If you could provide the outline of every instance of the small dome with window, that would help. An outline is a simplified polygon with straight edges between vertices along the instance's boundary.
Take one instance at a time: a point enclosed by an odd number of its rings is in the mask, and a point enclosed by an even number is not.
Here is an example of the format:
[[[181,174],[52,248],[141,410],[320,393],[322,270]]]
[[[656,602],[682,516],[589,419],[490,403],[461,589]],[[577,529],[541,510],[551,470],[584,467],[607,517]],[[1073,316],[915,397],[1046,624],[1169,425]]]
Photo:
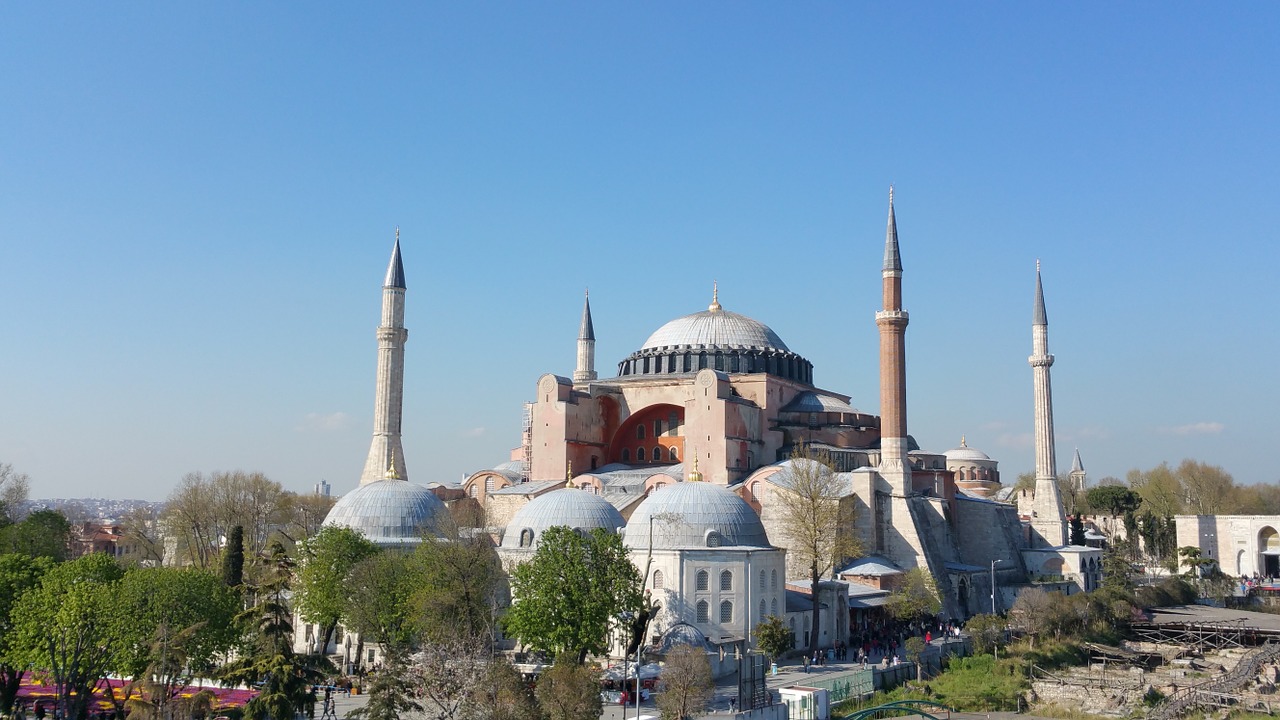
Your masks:
[[[612,504],[597,495],[586,490],[573,488],[562,488],[537,497],[516,512],[506,527],[501,544],[502,549],[535,549],[543,532],[550,527],[567,527],[585,532],[601,528],[613,533],[626,525],[626,521]]]

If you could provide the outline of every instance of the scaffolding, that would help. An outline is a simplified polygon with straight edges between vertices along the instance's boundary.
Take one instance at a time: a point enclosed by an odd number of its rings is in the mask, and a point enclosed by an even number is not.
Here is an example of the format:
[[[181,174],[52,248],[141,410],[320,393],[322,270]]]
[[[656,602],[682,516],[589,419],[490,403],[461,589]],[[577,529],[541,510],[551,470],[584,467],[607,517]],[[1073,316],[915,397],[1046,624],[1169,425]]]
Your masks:
[[[525,402],[523,406],[521,433],[522,443],[522,451],[520,477],[520,483],[530,482],[530,469],[532,454],[532,427],[533,403]]]

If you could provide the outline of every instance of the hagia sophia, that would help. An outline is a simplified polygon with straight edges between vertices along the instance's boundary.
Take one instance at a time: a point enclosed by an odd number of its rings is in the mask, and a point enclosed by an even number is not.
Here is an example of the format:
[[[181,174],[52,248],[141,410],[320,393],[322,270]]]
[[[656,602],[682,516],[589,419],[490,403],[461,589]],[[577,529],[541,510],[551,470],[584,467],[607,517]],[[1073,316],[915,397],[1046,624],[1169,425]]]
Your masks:
[[[891,189],[881,272],[883,306],[874,314],[880,337],[880,405],[878,414],[855,408],[847,394],[813,385],[814,366],[764,323],[724,308],[715,289],[708,307],[660,325],[639,348],[618,362],[616,376],[600,379],[595,362],[595,335],[589,298],[584,301],[577,342],[577,362],[572,374],[546,373],[537,379],[535,399],[526,405],[520,445],[502,463],[470,475],[458,489],[411,484],[401,448],[406,286],[398,234],[384,284],[378,351],[374,436],[359,485],[339,499],[324,524],[352,527],[385,547],[416,543],[449,504],[467,503],[476,508],[507,567],[532,556],[545,529],[555,526],[620,532],[661,611],[649,627],[653,646],[699,642],[709,649],[752,647],[753,627],[770,614],[785,619],[802,647],[816,631],[820,646],[830,647],[881,607],[901,574],[916,567],[930,572],[941,594],[943,616],[957,620],[1009,606],[1019,590],[1033,581],[1069,591],[1092,590],[1101,580],[1101,552],[1071,544],[1056,480],[1047,319],[1039,267],[1036,274],[1030,363],[1035,394],[1036,489],[1015,493],[1001,482],[997,461],[966,443],[942,453],[922,450],[907,427],[905,333],[909,322],[902,291],[903,268]],[[807,572],[788,551],[792,533],[781,508],[784,496],[815,454],[829,460],[841,488],[839,501],[853,521],[837,529],[862,550],[836,564],[814,596]],[[808,626],[814,601],[823,606],[820,628]]]

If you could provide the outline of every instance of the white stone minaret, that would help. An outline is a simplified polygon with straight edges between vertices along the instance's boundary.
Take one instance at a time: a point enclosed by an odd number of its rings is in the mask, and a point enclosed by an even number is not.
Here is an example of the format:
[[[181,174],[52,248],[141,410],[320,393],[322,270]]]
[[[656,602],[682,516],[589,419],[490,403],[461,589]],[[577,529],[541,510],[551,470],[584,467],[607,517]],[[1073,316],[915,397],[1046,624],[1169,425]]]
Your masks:
[[[581,383],[597,380],[597,374],[594,367],[595,343],[595,338],[589,302],[589,294],[584,294],[584,305],[579,335],[577,343],[577,363],[573,378],[574,383]]]
[[[908,443],[906,417],[905,342],[905,330],[909,321],[908,313],[902,308],[902,266],[899,250],[893,201],[893,190],[891,186],[889,194],[889,208],[882,275],[882,310],[877,312],[875,317],[880,337],[880,367],[881,449],[879,473],[888,483],[893,494],[908,495],[912,490],[910,466],[908,460]]]
[[[395,243],[384,283],[381,322],[377,332],[378,344],[378,357],[373,436],[370,449],[360,481],[361,485],[386,479],[392,471],[402,480],[408,479],[401,442],[401,427],[404,369],[404,347],[408,333],[404,326],[405,295],[406,288],[397,228]]]
[[[1035,496],[1031,504],[1032,515],[1031,522],[1036,545],[1058,547],[1065,545],[1067,540],[1067,526],[1057,481],[1050,373],[1055,358],[1048,351],[1048,326],[1038,261],[1033,318],[1033,354],[1028,358],[1033,371],[1035,414],[1035,448],[1036,458],[1035,475],[1036,481]]]

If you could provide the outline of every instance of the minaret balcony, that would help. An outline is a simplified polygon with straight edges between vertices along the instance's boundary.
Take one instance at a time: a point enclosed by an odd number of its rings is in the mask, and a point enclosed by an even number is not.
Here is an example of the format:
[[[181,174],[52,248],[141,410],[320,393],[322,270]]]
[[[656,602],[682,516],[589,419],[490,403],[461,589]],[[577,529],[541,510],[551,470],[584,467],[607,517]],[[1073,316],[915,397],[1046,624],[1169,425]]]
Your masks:
[[[901,325],[905,326],[909,320],[909,313],[904,310],[884,310],[876,312],[875,317],[877,324],[884,323],[894,325]]]
[[[1053,365],[1055,357],[1051,354],[1046,354],[1044,355],[1034,355],[1029,357],[1028,362],[1033,367],[1049,367]]]

